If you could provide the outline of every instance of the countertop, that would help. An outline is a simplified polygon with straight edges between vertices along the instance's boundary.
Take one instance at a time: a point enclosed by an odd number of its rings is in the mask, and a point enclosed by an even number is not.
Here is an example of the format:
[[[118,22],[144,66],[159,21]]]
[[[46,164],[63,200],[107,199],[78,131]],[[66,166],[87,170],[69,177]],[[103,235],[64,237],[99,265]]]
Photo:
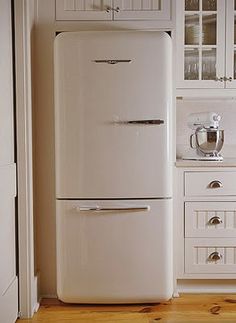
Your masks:
[[[224,158],[223,161],[207,161],[191,160],[187,160],[177,159],[175,164],[177,168],[178,167],[236,167],[236,158]]]

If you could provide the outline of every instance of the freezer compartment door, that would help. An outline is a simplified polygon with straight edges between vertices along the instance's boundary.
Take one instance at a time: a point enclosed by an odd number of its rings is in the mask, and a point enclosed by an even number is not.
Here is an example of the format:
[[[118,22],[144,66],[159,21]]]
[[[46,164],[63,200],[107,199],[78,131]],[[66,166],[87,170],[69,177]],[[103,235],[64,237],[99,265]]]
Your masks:
[[[63,302],[82,303],[128,303],[157,302],[169,299],[172,295],[173,290],[172,257],[172,200],[149,200],[91,201],[57,201],[57,288],[58,296]]]
[[[170,119],[172,92],[171,77],[171,38],[164,32],[134,32],[91,32],[63,33],[57,36],[55,43],[55,103],[56,125],[56,184],[57,198],[142,198],[171,196],[171,178]]]

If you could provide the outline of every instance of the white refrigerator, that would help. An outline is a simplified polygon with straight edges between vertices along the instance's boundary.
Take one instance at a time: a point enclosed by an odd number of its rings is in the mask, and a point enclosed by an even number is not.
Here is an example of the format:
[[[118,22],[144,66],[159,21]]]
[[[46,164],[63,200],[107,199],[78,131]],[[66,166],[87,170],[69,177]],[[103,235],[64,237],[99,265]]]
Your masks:
[[[57,286],[58,297],[64,302],[81,303],[127,303],[156,302],[169,299],[173,291],[173,282],[172,209],[172,173],[171,140],[172,74],[171,37],[166,33],[154,31],[108,31],[104,32],[61,32],[55,39],[54,58],[55,78],[56,180]]]

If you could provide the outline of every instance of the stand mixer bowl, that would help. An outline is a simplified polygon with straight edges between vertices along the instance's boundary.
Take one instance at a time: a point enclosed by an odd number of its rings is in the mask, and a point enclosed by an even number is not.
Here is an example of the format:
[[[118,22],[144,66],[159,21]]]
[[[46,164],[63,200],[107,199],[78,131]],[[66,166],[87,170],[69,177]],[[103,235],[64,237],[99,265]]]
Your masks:
[[[220,130],[212,128],[200,128],[196,129],[195,134],[191,135],[190,139],[190,143],[191,147],[196,149],[198,154],[208,156],[217,156],[219,152],[220,152],[223,146],[224,140],[224,130]],[[195,143],[196,147],[193,146],[193,145],[192,139],[194,135],[195,137]]]

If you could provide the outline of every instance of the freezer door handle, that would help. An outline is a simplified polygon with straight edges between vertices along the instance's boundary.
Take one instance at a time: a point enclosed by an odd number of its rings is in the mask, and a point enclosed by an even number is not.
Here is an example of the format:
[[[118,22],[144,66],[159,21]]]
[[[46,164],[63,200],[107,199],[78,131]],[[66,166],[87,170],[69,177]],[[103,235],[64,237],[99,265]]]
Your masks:
[[[119,124],[126,124],[143,125],[159,125],[164,124],[164,120],[158,119],[152,119],[150,120],[134,120],[122,121],[118,121]]]
[[[76,207],[76,210],[80,212],[109,212],[120,211],[133,212],[144,211],[148,211],[150,210],[150,206],[146,205],[142,206],[138,206],[126,207],[109,207],[91,206],[82,206]]]

